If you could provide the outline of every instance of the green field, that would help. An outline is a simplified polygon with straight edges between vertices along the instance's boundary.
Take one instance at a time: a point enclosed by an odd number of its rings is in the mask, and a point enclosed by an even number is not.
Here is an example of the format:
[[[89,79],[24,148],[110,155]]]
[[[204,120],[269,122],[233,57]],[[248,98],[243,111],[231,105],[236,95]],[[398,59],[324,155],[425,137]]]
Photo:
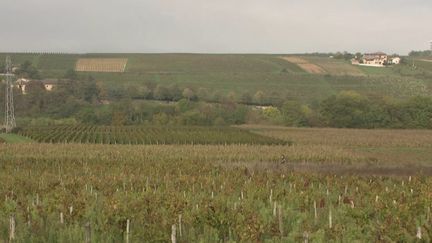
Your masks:
[[[343,60],[337,60],[324,57],[308,56],[304,58],[326,70],[325,74],[312,74],[308,73],[295,64],[282,59],[281,55],[245,54],[101,54],[12,54],[12,60],[16,65],[30,59],[41,72],[42,76],[46,78],[58,78],[63,76],[67,69],[73,69],[78,58],[91,57],[99,57],[103,58],[116,57],[129,58],[125,73],[80,73],[84,76],[91,75],[98,81],[102,81],[106,88],[113,89],[144,85],[149,82],[166,85],[171,84],[176,84],[181,88],[205,88],[214,92],[225,94],[232,92],[238,97],[245,93],[254,94],[261,89],[269,98],[297,99],[307,102],[324,98],[344,90],[353,90],[368,96],[391,96],[403,98],[415,95],[432,95],[432,78],[423,74],[432,71],[432,63],[424,61],[417,61],[418,69],[410,71],[410,65],[403,65],[403,73],[400,68],[380,68],[356,67]],[[0,54],[0,65],[4,58],[6,54]]]
[[[6,143],[28,143],[33,142],[33,140],[27,137],[22,136],[15,134],[10,134],[0,133],[0,144],[1,142],[2,141]]]

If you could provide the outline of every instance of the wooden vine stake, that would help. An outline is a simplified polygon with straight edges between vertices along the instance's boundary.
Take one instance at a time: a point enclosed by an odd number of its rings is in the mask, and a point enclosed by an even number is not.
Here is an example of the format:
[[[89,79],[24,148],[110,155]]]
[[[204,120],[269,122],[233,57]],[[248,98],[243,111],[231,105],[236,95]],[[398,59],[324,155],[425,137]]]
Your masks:
[[[126,226],[126,243],[129,243],[130,226],[130,221],[131,220],[127,219]]]
[[[329,227],[331,230],[332,226],[332,212],[330,208],[329,210]]]
[[[90,222],[87,222],[85,225],[85,243],[90,243],[91,241],[91,227]]]
[[[64,217],[63,212],[60,212],[60,223],[63,224],[64,224]]]
[[[304,243],[308,243],[309,241],[309,233],[305,231],[303,234],[304,242]]]
[[[177,242],[176,239],[176,226],[174,223],[171,228],[171,241],[172,243],[176,243]]]
[[[269,201],[271,205],[272,203],[272,201],[273,191],[271,188],[270,192]]]
[[[418,228],[417,226],[417,231],[416,238],[418,239],[422,239],[422,235],[421,228],[420,225]]]
[[[317,205],[315,199],[314,201],[314,205],[313,203],[314,209],[314,217],[315,221],[316,221],[318,217],[317,214]]]
[[[15,231],[16,223],[15,218],[12,214],[12,216],[10,216],[9,229],[9,241],[12,242],[15,238]]]
[[[283,228],[283,224],[282,209],[281,205],[278,205],[278,215],[279,231],[282,238],[284,234]]]
[[[431,209],[430,206],[428,206],[427,211],[427,216],[426,221],[429,222],[430,220]]]
[[[179,223],[178,221],[179,225],[179,236],[182,237],[182,214],[180,214],[178,219]]]

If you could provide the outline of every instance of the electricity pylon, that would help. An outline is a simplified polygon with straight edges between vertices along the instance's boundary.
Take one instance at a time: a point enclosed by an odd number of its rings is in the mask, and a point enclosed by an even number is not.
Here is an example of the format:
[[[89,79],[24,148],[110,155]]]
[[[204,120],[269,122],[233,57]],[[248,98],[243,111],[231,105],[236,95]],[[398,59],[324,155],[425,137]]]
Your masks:
[[[5,121],[4,126],[6,130],[7,133],[11,132],[14,127],[15,129],[16,125],[14,110],[13,88],[14,84],[13,83],[13,79],[14,75],[12,72],[12,64],[11,59],[8,55],[6,58],[6,67],[5,72],[6,86],[5,99],[6,97],[5,104]]]

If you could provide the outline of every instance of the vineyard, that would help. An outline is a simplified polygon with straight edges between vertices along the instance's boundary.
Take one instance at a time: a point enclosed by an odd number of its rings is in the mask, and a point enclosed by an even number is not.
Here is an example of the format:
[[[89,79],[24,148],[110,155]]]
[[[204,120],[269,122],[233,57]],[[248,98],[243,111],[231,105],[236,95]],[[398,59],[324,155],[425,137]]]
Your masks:
[[[344,61],[340,60],[304,55],[293,56],[285,55],[246,55],[242,54],[234,55],[226,54],[222,55],[200,54],[111,54],[107,53],[89,54],[73,54],[9,53],[16,66],[30,60],[39,69],[43,78],[63,78],[66,71],[72,69],[92,72],[91,76],[102,83],[105,89],[116,89],[130,86],[137,87],[143,87],[150,82],[163,85],[177,84],[180,89],[189,88],[196,90],[203,88],[225,94],[233,92],[239,97],[246,92],[252,95],[260,90],[270,97],[285,97],[310,102],[326,98],[341,91],[352,90],[368,97],[394,96],[396,98],[405,98],[417,95],[432,95],[430,78],[417,75],[405,75],[404,72],[412,72],[410,65],[402,65],[398,68],[385,68],[379,69],[367,67],[355,67]],[[127,59],[126,68],[119,63],[116,67],[96,67],[100,61],[114,59],[118,60]],[[408,63],[415,63],[419,73],[424,72],[429,73],[431,62],[409,59]],[[303,63],[307,70],[322,73],[314,74],[304,70],[297,63]],[[5,59],[6,53],[0,53],[0,67]],[[77,67],[77,63],[83,60],[95,60],[95,62],[84,62]],[[80,73],[82,77],[87,77],[87,73]],[[117,70],[119,72],[104,72],[109,71]]]
[[[39,142],[50,143],[85,143],[108,144],[288,144],[285,140],[258,135],[242,129],[225,127],[186,127],[154,126],[102,126],[78,125],[76,126],[43,126],[27,127],[23,128],[18,131],[19,135],[27,137]]]
[[[430,242],[432,232],[431,195],[432,178],[416,174],[397,177],[338,175],[291,172],[280,160],[280,155],[285,154],[288,161],[300,163],[304,161],[343,164],[351,158],[351,154],[316,152],[316,145],[273,146],[251,145],[106,145],[79,144],[8,144],[0,146],[0,181],[0,235],[1,241],[32,242],[171,242],[282,242]]]

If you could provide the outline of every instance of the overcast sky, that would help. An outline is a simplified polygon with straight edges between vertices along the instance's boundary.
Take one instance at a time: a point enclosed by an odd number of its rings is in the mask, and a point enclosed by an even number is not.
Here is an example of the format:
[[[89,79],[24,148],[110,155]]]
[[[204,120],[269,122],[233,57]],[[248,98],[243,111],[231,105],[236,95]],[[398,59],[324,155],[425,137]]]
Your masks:
[[[428,42],[432,39],[432,0],[0,0],[0,51],[47,51],[70,52],[184,52],[217,53],[290,53],[348,51],[359,51],[363,52],[380,51],[405,54],[412,50],[423,50],[429,48]]]

